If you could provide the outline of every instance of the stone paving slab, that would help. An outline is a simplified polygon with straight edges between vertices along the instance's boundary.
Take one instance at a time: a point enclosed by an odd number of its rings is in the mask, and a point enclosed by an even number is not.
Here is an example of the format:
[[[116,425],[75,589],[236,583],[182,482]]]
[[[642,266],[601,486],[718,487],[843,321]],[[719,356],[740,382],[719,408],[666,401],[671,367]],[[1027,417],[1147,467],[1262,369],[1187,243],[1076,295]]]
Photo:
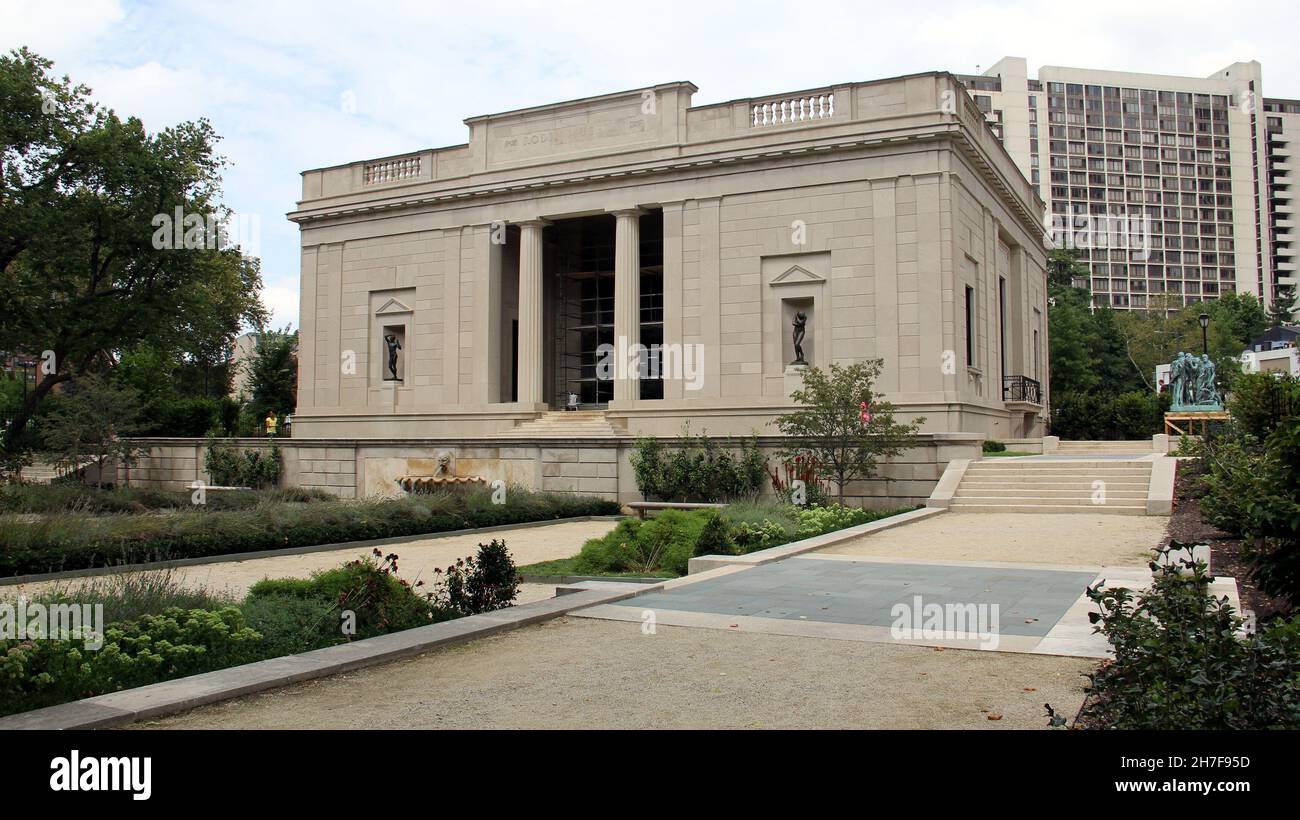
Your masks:
[[[920,595],[924,604],[999,604],[1002,634],[1044,637],[1096,578],[1098,570],[1078,571],[863,561],[834,561],[798,557],[671,589],[647,592],[626,605],[639,611],[647,609],[800,620],[890,628],[897,618],[891,611],[897,603],[912,606]]]

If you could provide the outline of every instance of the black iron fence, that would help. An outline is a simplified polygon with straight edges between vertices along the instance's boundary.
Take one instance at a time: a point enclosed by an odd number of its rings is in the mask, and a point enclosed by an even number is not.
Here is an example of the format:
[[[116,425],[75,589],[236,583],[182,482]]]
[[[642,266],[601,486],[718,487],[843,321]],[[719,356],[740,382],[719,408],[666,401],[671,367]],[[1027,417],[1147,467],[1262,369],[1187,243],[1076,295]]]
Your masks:
[[[1042,405],[1042,394],[1040,381],[1023,376],[1005,376],[1003,380],[1003,401],[1025,402],[1038,405]]]

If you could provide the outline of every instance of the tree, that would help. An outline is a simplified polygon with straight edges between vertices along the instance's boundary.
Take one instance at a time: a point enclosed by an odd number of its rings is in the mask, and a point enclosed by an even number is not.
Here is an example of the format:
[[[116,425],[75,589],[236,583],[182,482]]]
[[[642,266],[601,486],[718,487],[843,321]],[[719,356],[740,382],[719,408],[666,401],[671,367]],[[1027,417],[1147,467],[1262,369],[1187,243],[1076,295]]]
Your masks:
[[[1210,356],[1216,366],[1216,371],[1226,388],[1240,368],[1239,357],[1246,341],[1236,337],[1233,332],[1247,333],[1250,327],[1249,304],[1237,302],[1223,308],[1217,319],[1213,303],[1203,302],[1182,306],[1175,297],[1151,298],[1151,310],[1127,312],[1120,317],[1119,324],[1130,360],[1137,373],[1150,389],[1154,389],[1154,370],[1157,365],[1170,363],[1179,352],[1199,353],[1202,349],[1202,333],[1198,316],[1204,312],[1211,316],[1206,335]]]
[[[1078,251],[1072,248],[1058,248],[1049,251],[1047,260],[1048,272],[1048,283],[1050,287],[1061,288],[1075,288],[1075,282],[1090,282],[1090,268],[1079,259]]]
[[[781,432],[792,439],[791,446],[780,454],[785,459],[812,458],[821,472],[836,481],[839,504],[843,504],[845,488],[849,482],[874,476],[880,458],[899,455],[913,444],[913,438],[925,419],[921,418],[906,424],[895,422],[893,405],[872,389],[883,367],[883,359],[874,359],[845,366],[832,363],[827,371],[814,366],[804,370],[803,387],[791,393],[793,401],[802,407],[794,412],[778,416],[774,421]],[[863,404],[870,420],[863,420]]]
[[[1209,314],[1212,322],[1221,324],[1239,346],[1238,352],[1246,347],[1250,341],[1265,332],[1270,327],[1270,316],[1258,299],[1251,294],[1241,294],[1234,291],[1221,294],[1218,299],[1188,306],[1183,310],[1196,313],[1205,312]]]
[[[1296,303],[1296,289],[1294,285],[1288,285],[1278,282],[1275,288],[1274,297],[1268,309],[1268,320],[1271,327],[1276,327],[1291,324],[1293,319]]]
[[[262,330],[257,334],[254,354],[249,363],[249,385],[251,396],[248,409],[254,420],[260,421],[268,414],[279,416],[293,413],[296,407],[297,371],[298,367],[297,356],[298,333],[287,326],[282,330]]]
[[[217,201],[224,160],[214,152],[217,137],[207,121],[187,122],[151,135],[137,118],[123,119],[90,101],[88,88],[50,76],[51,62],[23,48],[0,59],[0,194],[0,300],[6,319],[0,326],[0,348],[40,355],[53,366],[16,412],[6,441],[20,433],[37,407],[57,385],[110,365],[115,352],[146,342],[166,351],[199,351],[228,347],[241,324],[263,322],[266,314],[258,298],[261,282],[258,262],[223,244],[212,226],[230,215]],[[179,246],[158,222],[173,219],[180,209],[185,232]]]
[[[93,460],[98,469],[97,483],[102,487],[105,468],[111,461],[120,460],[129,465],[141,448],[125,440],[139,432],[139,394],[131,388],[118,384],[102,374],[92,374],[78,379],[69,386],[59,413],[48,418],[43,433],[44,446],[54,455],[55,463],[71,471],[79,470],[88,459]]]

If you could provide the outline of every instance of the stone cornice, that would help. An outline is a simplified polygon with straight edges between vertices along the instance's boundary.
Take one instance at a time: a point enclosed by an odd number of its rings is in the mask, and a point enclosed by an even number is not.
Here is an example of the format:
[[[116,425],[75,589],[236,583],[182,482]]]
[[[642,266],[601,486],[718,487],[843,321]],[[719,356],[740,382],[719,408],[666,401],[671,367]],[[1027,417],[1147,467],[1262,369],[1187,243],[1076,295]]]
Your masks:
[[[415,211],[455,203],[487,203],[521,193],[635,179],[639,183],[693,169],[719,170],[766,162],[779,158],[813,157],[859,151],[891,145],[912,145],[938,141],[950,141],[1006,201],[1010,209],[1020,218],[1023,227],[1036,237],[1042,236],[1042,218],[1033,214],[1028,203],[1022,203],[962,123],[947,119],[922,129],[853,138],[829,137],[821,141],[759,146],[752,152],[738,151],[668,160],[656,159],[571,174],[524,178],[508,184],[494,183],[466,186],[428,195],[415,195],[315,209],[305,209],[287,214],[288,220],[304,225],[377,214],[389,215],[396,211]]]

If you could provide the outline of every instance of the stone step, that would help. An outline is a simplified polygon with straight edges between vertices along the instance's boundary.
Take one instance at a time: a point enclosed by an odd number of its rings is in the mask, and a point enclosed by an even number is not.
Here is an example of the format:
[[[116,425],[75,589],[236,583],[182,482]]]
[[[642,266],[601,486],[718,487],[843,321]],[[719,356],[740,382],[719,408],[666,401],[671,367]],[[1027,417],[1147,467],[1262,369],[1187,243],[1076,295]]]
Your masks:
[[[1097,470],[1059,471],[974,471],[968,470],[964,477],[969,478],[1026,481],[1048,481],[1060,479],[1120,479],[1126,478],[1139,480],[1149,478],[1150,470],[1101,471]]]
[[[1077,490],[1081,493],[1092,491],[1092,481],[998,481],[982,478],[970,478],[959,485],[960,490],[984,488],[1003,490],[1017,490],[1027,495],[1034,495],[1034,490]],[[1131,490],[1145,492],[1152,483],[1148,481],[1116,481],[1096,478],[1112,490]]]
[[[622,436],[623,432],[611,425],[603,411],[551,411],[535,419],[528,421],[502,433],[503,438],[615,438]]]
[[[1079,513],[1129,515],[1146,515],[1146,505],[1080,505],[1062,504],[1053,506],[1022,504],[1000,504],[966,500],[959,501],[955,499],[950,504],[950,510],[972,513],[1021,513],[1040,514],[1063,513]]]
[[[1018,499],[1029,497],[1056,499],[1076,499],[1085,500],[1091,503],[1092,488],[1051,489],[1042,487],[1020,488],[976,487],[966,488],[963,484],[953,498],[990,498],[994,497]],[[1105,489],[1106,499],[1141,499],[1144,503],[1149,491],[1145,488],[1117,488],[1108,484]]]

